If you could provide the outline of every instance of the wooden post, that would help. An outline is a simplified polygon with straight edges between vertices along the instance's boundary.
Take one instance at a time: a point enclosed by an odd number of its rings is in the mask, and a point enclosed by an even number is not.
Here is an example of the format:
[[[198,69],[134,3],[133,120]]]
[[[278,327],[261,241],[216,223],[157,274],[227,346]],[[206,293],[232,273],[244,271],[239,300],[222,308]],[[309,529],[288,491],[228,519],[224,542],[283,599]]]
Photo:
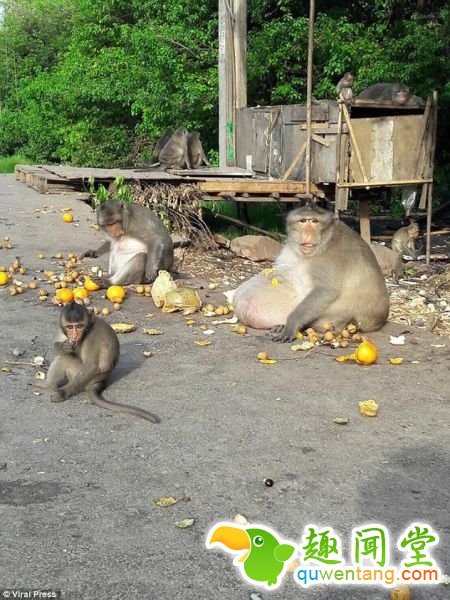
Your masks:
[[[314,32],[315,4],[315,0],[310,0],[309,21],[308,44],[307,71],[307,91],[306,114],[306,140],[305,163],[305,170],[306,192],[307,196],[311,194],[311,134],[312,112],[312,89],[313,67]]]
[[[247,106],[246,39],[247,0],[219,0],[219,135],[219,166],[236,166],[235,134],[236,109]]]
[[[437,129],[437,120],[438,112],[437,108],[438,100],[438,94],[435,89],[433,92],[433,113],[434,117],[432,126],[431,141],[431,153],[429,167],[425,175],[428,177],[433,178],[434,170],[434,164]],[[426,264],[430,265],[431,247],[431,232],[432,210],[432,203],[433,181],[428,185],[427,206],[426,240]]]
[[[371,241],[370,220],[370,200],[367,198],[363,198],[359,200],[360,226],[360,236],[364,239],[369,245]]]

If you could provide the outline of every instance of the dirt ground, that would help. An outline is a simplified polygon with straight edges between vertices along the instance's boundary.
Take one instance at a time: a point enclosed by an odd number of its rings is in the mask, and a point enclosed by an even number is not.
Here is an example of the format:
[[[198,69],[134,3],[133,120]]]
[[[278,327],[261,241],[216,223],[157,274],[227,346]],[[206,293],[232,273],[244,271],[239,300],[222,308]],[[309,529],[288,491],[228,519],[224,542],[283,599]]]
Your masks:
[[[121,358],[106,397],[146,408],[161,417],[158,425],[89,406],[84,395],[53,405],[45,394],[38,395],[26,384],[40,368],[32,365],[37,355],[49,359],[59,309],[49,301],[40,303],[36,289],[11,297],[7,288],[0,288],[1,325],[0,378],[2,382],[0,434],[0,502],[2,521],[0,552],[0,589],[59,590],[63,598],[207,600],[264,599],[353,600],[389,598],[389,591],[378,585],[313,585],[304,591],[286,574],[279,589],[271,592],[245,582],[225,549],[206,549],[207,533],[214,524],[243,515],[250,522],[271,527],[283,538],[299,544],[307,524],[334,530],[342,539],[344,556],[349,560],[351,530],[369,524],[384,524],[390,534],[391,565],[398,565],[403,557],[395,545],[398,538],[413,522],[428,523],[441,538],[431,553],[444,574],[450,574],[450,434],[449,337],[446,331],[448,293],[442,268],[437,268],[438,281],[419,273],[410,283],[389,283],[401,308],[393,321],[371,336],[380,351],[377,364],[365,367],[352,362],[339,363],[334,358],[351,350],[320,347],[308,352],[293,352],[290,344],[275,344],[268,333],[252,331],[240,336],[229,324],[212,324],[215,318],[202,315],[163,314],[150,299],[130,292],[120,311],[112,310],[107,322],[135,323],[135,331],[120,336]],[[59,270],[55,253],[77,253],[97,245],[101,235],[90,226],[96,221],[91,210],[76,194],[41,195],[8,176],[0,177],[0,240],[8,235],[14,248],[0,250],[0,263],[8,265],[19,255],[28,272],[20,277],[27,283],[34,277],[48,289],[43,270]],[[223,251],[200,254],[188,250],[179,265],[183,284],[196,286],[204,303],[225,304],[223,293],[262,268]],[[412,587],[413,599],[449,600],[450,586],[443,584]],[[359,413],[359,401],[373,398],[379,405],[378,416],[370,418]],[[173,496],[177,504],[162,508],[154,503],[160,496]],[[71,208],[76,221],[68,225],[61,220],[62,208]],[[112,305],[97,291],[92,303],[100,309]],[[256,355],[263,350],[278,362],[261,365]],[[389,335],[405,335],[405,345],[392,346]],[[182,530],[175,523],[193,518],[192,525]],[[157,328],[163,334],[147,336],[142,329]],[[388,364],[391,357],[404,358],[401,365]],[[193,343],[202,339],[212,342],[204,347]]]

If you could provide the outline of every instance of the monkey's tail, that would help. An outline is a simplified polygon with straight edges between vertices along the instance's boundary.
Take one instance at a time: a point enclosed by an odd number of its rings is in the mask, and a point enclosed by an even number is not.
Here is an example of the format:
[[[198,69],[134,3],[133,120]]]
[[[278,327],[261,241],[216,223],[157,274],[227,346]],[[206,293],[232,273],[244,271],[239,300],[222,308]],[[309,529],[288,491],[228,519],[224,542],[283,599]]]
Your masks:
[[[92,403],[101,408],[115,412],[118,412],[128,414],[142,418],[155,424],[160,422],[159,417],[143,409],[136,407],[114,402],[107,400],[100,395],[94,390],[88,390],[88,397]]]

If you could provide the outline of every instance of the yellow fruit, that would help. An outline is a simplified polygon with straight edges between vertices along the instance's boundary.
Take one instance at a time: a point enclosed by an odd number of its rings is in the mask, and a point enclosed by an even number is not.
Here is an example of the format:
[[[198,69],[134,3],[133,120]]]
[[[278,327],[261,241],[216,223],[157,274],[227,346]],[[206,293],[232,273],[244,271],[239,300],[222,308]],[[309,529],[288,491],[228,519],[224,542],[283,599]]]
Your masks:
[[[145,290],[144,286],[137,286],[136,288],[136,292],[139,294],[144,294],[145,292]]]
[[[113,306],[114,310],[120,310],[121,308],[121,304],[119,303],[114,303]]]
[[[17,290],[15,286],[12,286],[9,288],[10,294],[11,295],[13,296],[17,294]]]
[[[121,299],[122,299],[122,301],[125,296],[125,290],[122,286],[114,285],[109,287],[106,293],[106,297],[110,300],[114,302],[116,302]]]
[[[400,585],[391,590],[390,595],[390,599],[393,600],[410,600],[411,598],[411,592],[409,588],[405,585]]]
[[[74,219],[72,214],[70,213],[64,213],[62,217],[64,222],[67,223],[72,223]]]
[[[71,289],[67,288],[61,288],[56,291],[56,296],[58,300],[64,303],[68,303],[74,300],[74,293]]]
[[[100,289],[100,286],[91,279],[90,278],[86,278],[85,280],[84,287],[89,291],[95,291]]]
[[[103,308],[101,312],[101,314],[105,315],[105,316],[109,315],[110,312],[108,308]]]
[[[88,290],[84,288],[78,287],[73,290],[74,299],[77,300],[83,300],[87,298],[89,294]]]
[[[375,363],[377,359],[378,355],[377,347],[375,345],[371,340],[366,339],[360,344],[355,353],[356,361],[360,364],[369,365]]]
[[[268,354],[265,352],[259,352],[257,355],[258,360],[265,360],[269,358]]]
[[[37,282],[35,281],[31,281],[29,284],[29,288],[32,289],[36,289],[37,287]]]
[[[4,272],[0,272],[0,285],[2,285],[2,286],[8,283],[9,279],[8,275]]]

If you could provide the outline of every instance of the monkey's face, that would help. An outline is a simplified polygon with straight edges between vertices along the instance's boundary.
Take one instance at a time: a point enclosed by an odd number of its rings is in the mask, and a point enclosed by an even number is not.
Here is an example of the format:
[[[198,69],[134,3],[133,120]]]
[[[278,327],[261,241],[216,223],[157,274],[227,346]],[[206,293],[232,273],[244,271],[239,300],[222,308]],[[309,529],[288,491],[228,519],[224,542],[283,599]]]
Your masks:
[[[107,222],[103,225],[103,229],[110,238],[115,239],[119,239],[124,233],[122,222],[119,220],[113,220],[112,222]]]
[[[73,348],[76,348],[81,342],[86,332],[86,323],[82,322],[72,322],[61,325],[66,336],[68,341]]]
[[[303,255],[313,255],[317,247],[320,243],[323,226],[319,219],[313,216],[309,217],[299,217],[295,222],[290,224],[289,232],[289,236],[293,239]]]
[[[418,223],[413,223],[408,226],[408,234],[410,238],[415,239],[419,236],[419,228],[417,224]]]
[[[118,239],[125,233],[123,225],[124,213],[124,207],[119,201],[108,201],[107,202],[100,204],[97,211],[97,220],[98,224],[109,237],[113,239]]]
[[[393,102],[400,105],[403,105],[407,103],[409,98],[409,88],[405,86],[399,86],[393,88]]]
[[[294,243],[294,246],[305,256],[313,256],[322,243],[324,239],[324,234],[334,220],[333,214],[318,207],[309,208],[302,208],[292,211],[288,217],[287,226],[288,240]]]
[[[92,317],[86,307],[76,302],[71,302],[63,307],[60,314],[60,326],[68,341],[73,348],[79,345],[82,341],[92,323]]]

